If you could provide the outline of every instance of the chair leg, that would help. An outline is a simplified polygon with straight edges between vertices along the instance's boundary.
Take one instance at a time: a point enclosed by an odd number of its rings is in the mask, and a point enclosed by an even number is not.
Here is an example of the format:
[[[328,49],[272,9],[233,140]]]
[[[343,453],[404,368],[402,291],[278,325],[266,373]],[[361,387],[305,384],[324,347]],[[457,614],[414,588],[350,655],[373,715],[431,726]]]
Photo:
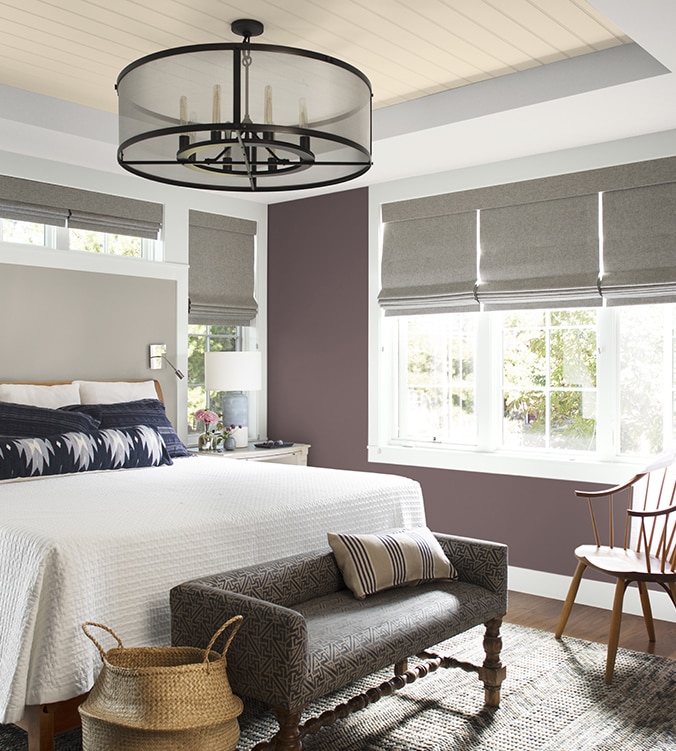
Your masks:
[[[587,566],[583,561],[579,561],[576,570],[572,579],[566,599],[564,603],[560,617],[555,634],[555,638],[561,638],[569,617],[578,591],[583,574]]]
[[[645,582],[641,581],[637,582],[640,596],[641,604],[649,640],[651,642],[655,642],[656,638],[654,625],[648,590]]]
[[[486,623],[483,643],[485,655],[485,659],[482,665],[478,670],[478,676],[484,685],[484,697],[485,705],[491,707],[499,707],[501,696],[501,685],[506,675],[506,667],[501,663],[500,656],[502,645],[502,639],[499,632],[503,621],[500,617]]]
[[[628,583],[624,580],[618,578],[616,586],[612,615],[609,633],[605,677],[605,681],[608,685],[612,683],[615,661],[619,642],[622,614],[622,608],[624,596]]]

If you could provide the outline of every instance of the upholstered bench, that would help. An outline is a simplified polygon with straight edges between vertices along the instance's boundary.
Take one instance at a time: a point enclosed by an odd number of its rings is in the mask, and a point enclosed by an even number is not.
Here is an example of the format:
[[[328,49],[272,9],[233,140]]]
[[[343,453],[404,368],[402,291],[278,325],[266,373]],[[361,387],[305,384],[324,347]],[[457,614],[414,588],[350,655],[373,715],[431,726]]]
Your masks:
[[[329,548],[243,568],[183,583],[170,591],[173,645],[205,647],[217,627],[234,614],[244,614],[243,624],[228,653],[228,675],[234,694],[260,700],[274,707],[281,727],[275,737],[255,748],[301,751],[303,736],[398,689],[438,667],[457,667],[477,673],[485,688],[485,704],[498,707],[505,670],[500,661],[501,640],[499,631],[507,603],[507,546],[500,544],[435,533],[434,537],[455,568],[458,577],[387,589],[358,600],[346,584],[333,552]],[[303,709],[313,701],[390,665],[395,665],[394,678],[329,712],[299,725]],[[486,624],[484,643],[486,657],[481,667],[425,651],[434,645],[480,624]],[[409,670],[407,660],[417,654],[424,662]]]

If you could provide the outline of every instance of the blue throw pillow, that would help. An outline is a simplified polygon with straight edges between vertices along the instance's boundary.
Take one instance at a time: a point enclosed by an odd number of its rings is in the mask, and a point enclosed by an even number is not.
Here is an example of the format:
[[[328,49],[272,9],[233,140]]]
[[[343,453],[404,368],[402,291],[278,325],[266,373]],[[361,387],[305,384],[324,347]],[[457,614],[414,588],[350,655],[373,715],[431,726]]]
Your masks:
[[[86,433],[72,432],[41,438],[0,438],[0,480],[74,473],[98,470],[108,470],[156,466],[173,463],[168,453],[163,440],[157,431],[145,425],[118,429],[108,429]]]
[[[72,412],[61,408],[53,409],[9,402],[0,402],[0,435],[4,436],[25,437],[46,437],[61,433],[74,431],[81,432],[88,432],[98,429],[101,421],[93,415],[80,412]]]
[[[64,409],[73,410],[87,414],[100,421],[100,429],[123,427],[138,425],[147,425],[156,429],[164,440],[170,456],[175,457],[191,456],[189,452],[175,431],[167,416],[163,403],[157,399],[143,399],[135,401],[105,404],[72,405]]]

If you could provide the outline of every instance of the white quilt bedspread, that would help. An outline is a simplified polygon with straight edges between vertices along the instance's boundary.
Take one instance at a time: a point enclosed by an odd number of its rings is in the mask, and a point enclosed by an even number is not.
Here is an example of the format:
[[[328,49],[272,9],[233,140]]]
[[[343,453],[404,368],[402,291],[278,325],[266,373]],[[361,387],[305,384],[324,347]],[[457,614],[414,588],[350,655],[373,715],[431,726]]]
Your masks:
[[[89,691],[102,665],[99,653],[80,628],[84,621],[100,622],[112,628],[127,647],[170,643],[169,589],[184,580],[326,546],[326,532],[366,532],[425,524],[421,487],[415,481],[391,475],[201,457],[177,459],[173,466],[80,474],[0,484],[0,722],[17,722],[22,716],[25,705],[60,701]],[[100,632],[105,649],[115,646],[113,639]]]

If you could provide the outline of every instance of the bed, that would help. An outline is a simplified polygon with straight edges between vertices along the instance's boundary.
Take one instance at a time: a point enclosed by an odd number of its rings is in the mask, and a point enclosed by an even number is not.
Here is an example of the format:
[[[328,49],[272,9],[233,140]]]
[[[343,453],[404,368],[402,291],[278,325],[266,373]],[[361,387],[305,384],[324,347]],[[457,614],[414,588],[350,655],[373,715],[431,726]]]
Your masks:
[[[79,701],[92,686],[101,664],[98,652],[84,636],[80,627],[87,619],[111,626],[127,646],[170,644],[169,589],[186,580],[326,546],[326,532],[363,532],[425,524],[421,487],[410,479],[381,474],[243,461],[215,461],[213,458],[190,455],[175,444],[170,461],[151,466],[137,464],[106,470],[105,464],[84,470],[63,465],[72,471],[0,480],[0,723],[17,723],[29,731],[29,748],[42,750],[52,748],[50,736],[68,726]],[[156,426],[134,423],[128,427],[93,428],[77,438],[82,443],[101,433],[145,429],[160,436],[159,445],[168,446],[173,437],[162,436]],[[13,461],[9,448],[26,441],[0,439],[0,469]],[[93,415],[100,391],[91,406],[63,405],[55,410]],[[148,403],[163,415],[163,407],[156,393],[123,404]],[[0,384],[0,435],[3,434],[3,400],[8,400]],[[65,441],[55,441],[51,461]],[[103,408],[113,414],[118,402]],[[42,446],[49,436],[33,443]],[[7,419],[4,426],[17,427]]]

